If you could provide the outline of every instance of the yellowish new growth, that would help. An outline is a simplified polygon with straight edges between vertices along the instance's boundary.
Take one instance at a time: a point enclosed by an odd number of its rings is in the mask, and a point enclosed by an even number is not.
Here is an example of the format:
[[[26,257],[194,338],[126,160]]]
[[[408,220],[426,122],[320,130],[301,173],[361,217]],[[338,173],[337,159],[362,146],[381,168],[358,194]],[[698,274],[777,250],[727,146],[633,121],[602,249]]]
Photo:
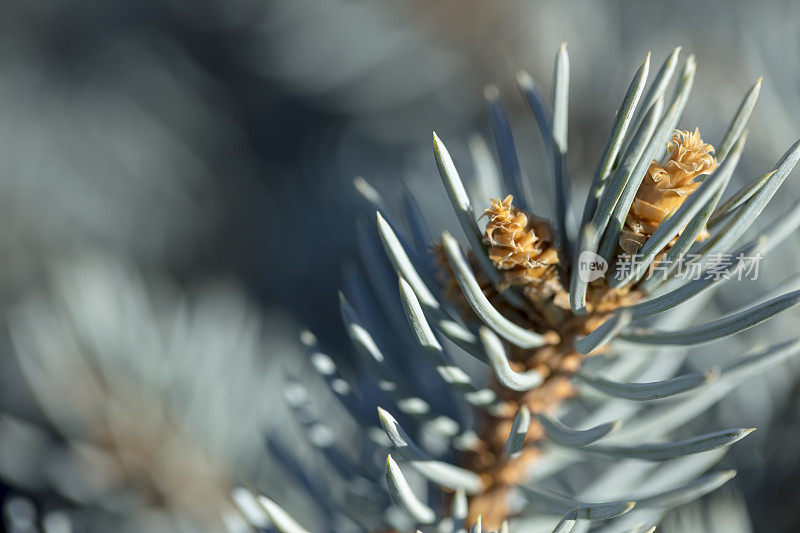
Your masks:
[[[631,255],[635,254],[663,220],[678,209],[690,194],[698,188],[700,183],[694,181],[699,175],[712,173],[718,166],[713,145],[703,142],[697,127],[694,132],[684,131],[676,131],[667,145],[669,155],[666,163],[663,167],[655,161],[652,162],[631,206],[620,240],[620,245],[625,253]],[[707,238],[708,233],[704,231],[698,236],[698,241]]]
[[[489,246],[488,255],[498,269],[504,271],[506,282],[512,285],[526,285],[533,282],[551,279],[559,260],[557,253],[552,243],[549,225],[546,221],[529,218],[524,212],[512,205],[513,196],[509,195],[504,199],[490,200],[490,206],[484,213],[489,218],[485,233],[485,240]]]

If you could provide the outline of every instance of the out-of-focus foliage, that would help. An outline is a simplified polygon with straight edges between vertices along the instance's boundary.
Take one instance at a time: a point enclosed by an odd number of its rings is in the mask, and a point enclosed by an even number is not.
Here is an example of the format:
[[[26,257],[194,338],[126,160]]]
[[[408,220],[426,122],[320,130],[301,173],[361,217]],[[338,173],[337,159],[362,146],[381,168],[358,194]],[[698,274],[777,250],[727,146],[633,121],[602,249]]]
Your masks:
[[[54,267],[50,284],[7,312],[19,368],[41,415],[27,413],[29,422],[8,413],[0,414],[0,473],[17,487],[42,496],[53,490],[63,502],[61,508],[53,498],[49,510],[64,512],[77,528],[139,531],[190,526],[219,532],[225,524],[231,532],[249,529],[234,509],[231,492],[236,482],[262,487],[271,471],[264,463],[263,436],[279,414],[268,391],[278,385],[276,362],[264,357],[269,352],[292,350],[291,346],[280,342],[276,324],[267,324],[238,291],[227,285],[208,285],[185,293],[162,280],[143,280],[135,271],[108,258],[86,256]]]

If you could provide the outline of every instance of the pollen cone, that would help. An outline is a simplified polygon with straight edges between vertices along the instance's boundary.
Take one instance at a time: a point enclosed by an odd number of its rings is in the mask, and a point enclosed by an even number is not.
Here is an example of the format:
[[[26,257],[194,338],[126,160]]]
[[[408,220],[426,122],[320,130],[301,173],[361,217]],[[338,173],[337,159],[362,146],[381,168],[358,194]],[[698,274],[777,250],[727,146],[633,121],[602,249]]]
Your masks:
[[[676,211],[691,193],[699,187],[700,183],[695,181],[698,176],[712,173],[719,164],[713,155],[714,147],[701,139],[698,127],[693,132],[685,131],[676,131],[667,145],[668,157],[663,167],[655,161],[652,162],[637,193],[626,220],[626,224],[620,239],[620,246],[625,253],[631,255],[636,254],[665,217]],[[704,240],[709,235],[704,231],[698,236],[698,240]]]
[[[556,267],[559,262],[558,254],[553,245],[550,227],[547,221],[528,216],[523,211],[512,205],[513,196],[509,195],[504,199],[490,199],[490,207],[485,211],[488,221],[485,232],[485,242],[489,245],[488,254],[497,269],[503,271],[505,282],[510,285],[525,287],[526,293],[536,286],[537,297],[552,297],[557,306],[565,308],[569,308],[568,295],[560,283]]]

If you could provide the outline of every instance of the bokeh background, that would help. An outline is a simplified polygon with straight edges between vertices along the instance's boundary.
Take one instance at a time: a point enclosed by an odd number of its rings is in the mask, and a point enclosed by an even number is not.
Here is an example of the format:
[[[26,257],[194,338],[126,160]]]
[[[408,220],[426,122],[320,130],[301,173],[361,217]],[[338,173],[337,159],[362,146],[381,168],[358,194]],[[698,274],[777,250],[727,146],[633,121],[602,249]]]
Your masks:
[[[0,7],[0,371],[0,472],[5,526],[22,532],[49,517],[52,528],[63,514],[97,503],[102,491],[64,489],[76,478],[62,452],[73,447],[47,406],[70,401],[91,412],[98,400],[71,399],[71,392],[84,386],[72,352],[102,365],[139,367],[138,379],[171,399],[194,425],[197,409],[217,417],[198,424],[233,479],[259,470],[258,480],[281,476],[273,455],[265,453],[262,434],[286,421],[277,390],[282,367],[303,371],[296,338],[299,327],[309,327],[346,367],[350,351],[338,318],[337,295],[343,267],[356,258],[356,220],[367,212],[353,188],[353,177],[363,176],[393,203],[411,189],[435,230],[452,226],[429,146],[432,129],[444,138],[467,177],[472,171],[467,140],[487,133],[482,88],[496,83],[509,110],[527,176],[546,184],[547,163],[532,119],[514,85],[516,71],[526,69],[549,92],[553,58],[560,43],[568,42],[571,63],[570,166],[576,191],[585,186],[617,105],[634,70],[650,50],[657,65],[677,45],[698,57],[698,76],[681,127],[699,125],[706,139],[719,139],[742,94],[761,75],[765,80],[737,178],[740,183],[764,172],[800,134],[800,5],[790,1],[671,1],[383,0],[145,0],[103,3],[79,0],[6,1]],[[711,415],[761,428],[757,438],[732,451],[730,458],[741,471],[730,494],[697,514],[735,507],[757,532],[800,530],[799,385],[794,367],[787,366],[727,399]],[[797,272],[800,239],[795,237],[763,267],[774,282]],[[236,448],[215,439],[243,407],[253,415]],[[760,339],[798,329],[800,317],[795,312],[752,333]],[[800,198],[800,177],[792,176],[775,202],[773,214]],[[722,302],[729,307],[750,300],[757,291],[747,286]],[[99,430],[88,414],[79,421],[81,437]],[[149,375],[165,364],[173,381],[166,385]],[[113,394],[115,380],[102,370],[102,394]],[[129,504],[99,505],[112,517]],[[24,369],[19,357],[36,359],[36,369]],[[545,193],[536,212],[549,215]],[[30,375],[53,373],[34,386]],[[681,532],[680,516],[665,525]],[[95,517],[80,516],[90,532]],[[256,368],[263,379],[245,380]]]

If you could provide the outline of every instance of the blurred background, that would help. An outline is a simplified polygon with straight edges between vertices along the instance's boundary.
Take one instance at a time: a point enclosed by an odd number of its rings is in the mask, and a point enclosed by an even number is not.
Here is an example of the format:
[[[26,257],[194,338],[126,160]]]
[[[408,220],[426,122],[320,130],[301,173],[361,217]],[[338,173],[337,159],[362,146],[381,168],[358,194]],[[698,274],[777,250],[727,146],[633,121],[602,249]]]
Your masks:
[[[257,484],[273,478],[261,436],[283,420],[276,389],[282,366],[302,372],[296,338],[299,327],[309,327],[346,366],[350,356],[336,306],[342,266],[356,257],[356,219],[367,211],[352,187],[354,176],[363,176],[391,202],[412,190],[435,231],[452,225],[430,150],[431,130],[443,137],[467,177],[474,171],[466,144],[475,134],[488,135],[482,88],[496,83],[508,108],[527,175],[547,184],[547,163],[534,122],[515,86],[515,72],[526,69],[548,93],[556,49],[566,40],[571,59],[570,166],[576,191],[585,188],[618,104],[634,70],[650,50],[657,65],[677,46],[698,57],[698,76],[681,128],[700,126],[704,139],[719,140],[742,95],[760,75],[764,82],[737,182],[762,174],[800,135],[800,5],[790,1],[554,2],[515,0],[147,0],[102,3],[78,0],[6,1],[0,7],[0,309],[4,319],[0,342],[0,472],[5,525],[11,530],[32,531],[46,518],[51,528],[65,526],[65,512],[90,531],[114,522],[123,510],[150,508],[149,502],[169,499],[171,484],[202,475],[224,489],[232,479]],[[759,436],[730,454],[742,473],[721,507],[737,505],[756,531],[798,531],[799,475],[800,383],[789,366],[725,400],[711,416],[760,427]],[[172,461],[146,443],[119,452],[120,441],[144,427],[173,446],[201,435],[197,455],[172,474],[136,480],[135,489],[107,499],[108,490],[131,472],[131,460]],[[779,280],[796,271],[800,240],[795,238],[765,265]],[[160,415],[142,422],[136,414],[155,397],[181,414],[185,428],[178,431]],[[77,442],[113,452],[114,461],[80,482],[77,471],[99,460]],[[752,333],[764,338],[799,327],[800,316],[795,312]],[[773,204],[773,215],[800,198],[800,178],[793,176]],[[757,291],[725,295],[727,308],[749,301]],[[204,511],[180,500],[167,505],[193,516]],[[235,439],[228,427],[243,409],[250,417],[238,421]],[[121,400],[109,399],[118,388],[132,391]],[[546,194],[536,213],[549,216]],[[218,501],[217,494],[202,494],[199,501]]]

